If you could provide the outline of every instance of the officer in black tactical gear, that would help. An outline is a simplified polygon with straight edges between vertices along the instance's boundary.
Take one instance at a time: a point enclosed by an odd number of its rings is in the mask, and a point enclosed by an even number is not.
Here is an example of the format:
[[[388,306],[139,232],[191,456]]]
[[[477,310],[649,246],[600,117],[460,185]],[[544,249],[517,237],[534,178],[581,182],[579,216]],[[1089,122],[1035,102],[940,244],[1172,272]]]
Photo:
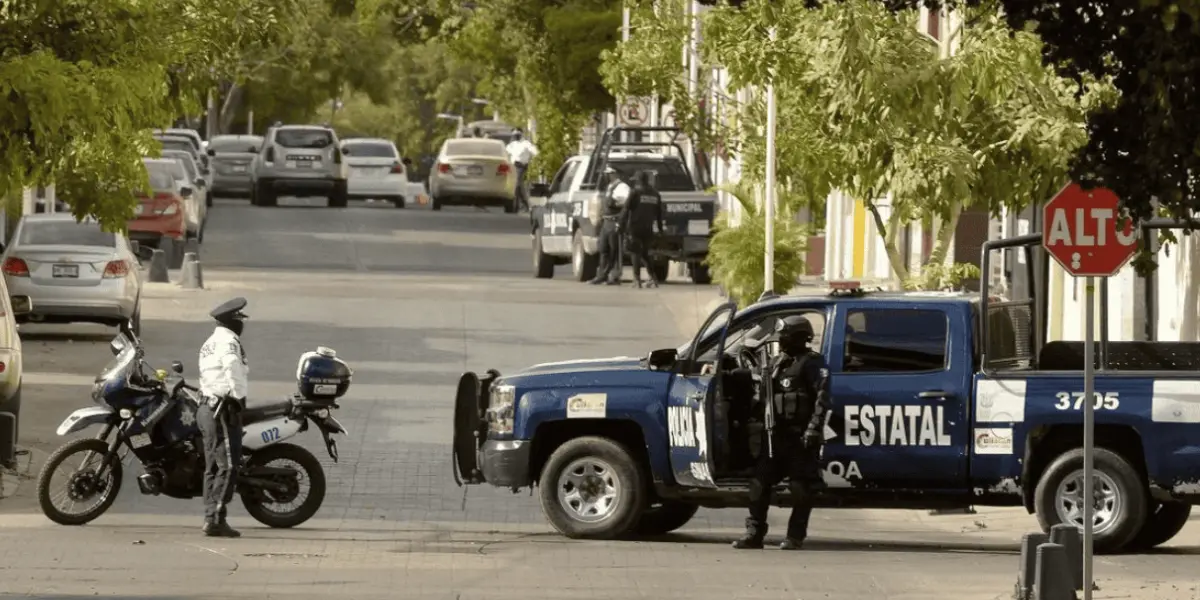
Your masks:
[[[651,280],[647,287],[656,287],[660,284],[653,269],[650,265],[649,249],[656,232],[661,232],[663,228],[661,205],[661,197],[653,184],[650,170],[642,170],[636,174],[632,190],[619,219],[620,229],[625,232],[626,247],[631,254],[635,287],[639,288],[643,287],[641,272],[644,263]]]
[[[746,522],[746,534],[732,544],[736,549],[761,549],[768,530],[767,517],[774,486],[787,477],[794,503],[785,538],[779,548],[787,550],[799,550],[806,536],[815,493],[823,485],[820,469],[820,450],[823,443],[826,414],[831,408],[829,371],[822,355],[808,348],[814,337],[812,323],[802,315],[777,321],[775,337],[779,345],[778,356],[762,359],[760,396],[765,426],[754,477],[750,486],[750,515]]]
[[[623,255],[621,245],[621,226],[620,219],[625,205],[632,190],[629,185],[622,180],[618,172],[611,167],[607,167],[602,178],[603,189],[602,204],[602,221],[599,239],[599,267],[595,277],[589,282],[594,285],[605,284],[619,286],[623,264]]]

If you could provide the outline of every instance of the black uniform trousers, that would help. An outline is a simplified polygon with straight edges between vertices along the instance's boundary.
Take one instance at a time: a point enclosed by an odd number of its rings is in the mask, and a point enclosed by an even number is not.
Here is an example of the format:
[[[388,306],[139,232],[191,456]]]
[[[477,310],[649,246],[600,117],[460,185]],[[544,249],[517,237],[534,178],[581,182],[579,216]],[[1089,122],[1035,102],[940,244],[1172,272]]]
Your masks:
[[[226,521],[227,506],[232,499],[236,486],[237,473],[241,463],[242,443],[242,429],[240,413],[234,399],[224,400],[226,405],[219,416],[215,415],[215,409],[203,400],[197,410],[197,423],[203,438],[205,465],[203,497],[205,509],[205,522],[214,524]]]
[[[635,282],[642,283],[641,272],[644,265],[652,281],[660,284],[651,265],[649,254],[649,249],[652,239],[652,235],[642,235],[632,234],[628,236],[628,248],[632,258],[633,274]]]
[[[518,204],[518,208],[525,210],[529,210],[529,204],[528,193],[526,187],[526,173],[528,168],[528,164],[518,162],[514,164],[517,178],[515,192],[516,200]]]
[[[607,216],[602,219],[602,224],[598,242],[600,263],[594,281],[601,281],[620,282],[623,261],[620,235],[618,231],[616,218]]]
[[[788,524],[787,537],[799,541],[805,540],[814,501],[814,494],[822,484],[820,469],[820,447],[806,448],[803,442],[805,427],[781,425],[772,432],[773,456],[768,455],[766,431],[762,436],[762,443],[753,478],[750,485],[750,515],[746,522],[747,534],[760,540],[768,533],[767,515],[771,504],[773,487],[787,477],[794,505]]]

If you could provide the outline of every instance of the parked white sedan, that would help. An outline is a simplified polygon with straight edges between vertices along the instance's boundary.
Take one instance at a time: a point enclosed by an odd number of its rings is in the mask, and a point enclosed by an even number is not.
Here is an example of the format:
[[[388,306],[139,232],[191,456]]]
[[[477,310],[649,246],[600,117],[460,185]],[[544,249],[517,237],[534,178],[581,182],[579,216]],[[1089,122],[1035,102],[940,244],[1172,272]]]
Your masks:
[[[348,180],[348,197],[354,199],[377,199],[390,201],[398,208],[405,207],[409,190],[407,168],[411,163],[410,159],[401,157],[394,143],[386,139],[372,138],[352,138],[342,141],[341,150],[350,169]]]

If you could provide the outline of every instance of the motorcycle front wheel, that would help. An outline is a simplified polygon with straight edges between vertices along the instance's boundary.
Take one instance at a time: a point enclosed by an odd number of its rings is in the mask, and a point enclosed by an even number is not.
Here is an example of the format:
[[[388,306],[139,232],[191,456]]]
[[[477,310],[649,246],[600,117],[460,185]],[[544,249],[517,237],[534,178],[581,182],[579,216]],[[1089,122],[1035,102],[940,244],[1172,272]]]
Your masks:
[[[325,476],[320,462],[307,449],[291,444],[279,443],[255,452],[247,461],[246,468],[269,467],[290,469],[296,474],[295,478],[279,479],[287,488],[284,492],[261,489],[246,485],[239,485],[238,490],[243,504],[249,514],[259,522],[273,528],[291,528],[306,522],[319,510],[326,492]]]
[[[108,444],[102,440],[94,438],[85,438],[72,441],[59,448],[48,458],[38,477],[37,494],[43,513],[53,522],[63,525],[83,525],[99,517],[111,507],[120,490],[123,476],[122,460],[114,456],[102,473],[98,470],[109,449]],[[61,466],[68,470],[65,485],[59,486],[54,485],[54,476]],[[69,503],[68,508],[62,508],[56,503],[55,499],[66,499]],[[78,502],[85,502],[85,509],[78,511],[72,510]],[[80,456],[76,467],[76,460],[67,460]]]

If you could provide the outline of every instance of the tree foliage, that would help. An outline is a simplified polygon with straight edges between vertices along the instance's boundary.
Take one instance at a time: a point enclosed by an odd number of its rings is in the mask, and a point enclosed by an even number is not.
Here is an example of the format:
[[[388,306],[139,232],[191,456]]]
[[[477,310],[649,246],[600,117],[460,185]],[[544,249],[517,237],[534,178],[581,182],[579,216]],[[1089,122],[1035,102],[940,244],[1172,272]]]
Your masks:
[[[756,301],[764,291],[765,252],[766,246],[765,230],[766,216],[755,201],[755,186],[747,179],[721,188],[738,201],[742,208],[742,217],[738,223],[732,223],[727,212],[718,216],[706,261],[713,278],[741,308]],[[780,210],[775,219],[775,249],[773,269],[774,292],[784,294],[794,287],[805,270],[805,253],[811,226],[799,223],[791,216],[805,201],[781,188],[778,193]]]
[[[813,203],[837,189],[869,203],[898,279],[909,279],[897,245],[901,225],[936,216],[944,223],[931,262],[943,262],[959,215],[968,207],[996,212],[1003,206],[1019,208],[1049,196],[1065,182],[1069,157],[1087,141],[1082,126],[1087,111],[1105,98],[1103,88],[1077,99],[1072,86],[1041,64],[1041,41],[1029,31],[1013,35],[999,18],[982,10],[972,14],[955,56],[942,58],[932,42],[917,31],[915,11],[892,12],[875,0],[846,0],[814,9],[804,0],[751,0],[741,8],[717,7],[703,15],[702,60],[728,68],[735,88],[750,87],[760,90],[773,81],[778,101],[777,169],[780,180]],[[740,154],[751,177],[763,180],[765,112],[761,92],[750,106],[737,106],[732,128],[718,135]],[[629,59],[613,53],[620,71]],[[767,42],[770,27],[777,29],[777,42]],[[886,198],[889,209],[883,211],[879,201]]]

